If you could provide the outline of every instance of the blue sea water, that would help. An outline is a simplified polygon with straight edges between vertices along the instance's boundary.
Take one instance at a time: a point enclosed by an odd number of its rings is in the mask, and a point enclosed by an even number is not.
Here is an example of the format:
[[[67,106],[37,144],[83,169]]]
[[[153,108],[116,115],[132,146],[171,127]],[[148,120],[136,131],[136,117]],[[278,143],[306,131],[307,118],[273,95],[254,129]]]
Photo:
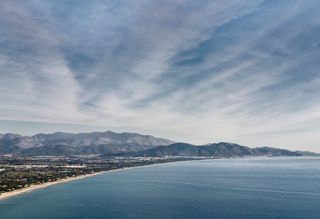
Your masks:
[[[104,174],[63,184],[53,186],[11,198],[0,202],[0,219],[120,219],[124,218],[155,219],[210,219],[320,219],[320,158],[312,158],[300,157],[298,158],[249,158],[191,161],[155,165]]]

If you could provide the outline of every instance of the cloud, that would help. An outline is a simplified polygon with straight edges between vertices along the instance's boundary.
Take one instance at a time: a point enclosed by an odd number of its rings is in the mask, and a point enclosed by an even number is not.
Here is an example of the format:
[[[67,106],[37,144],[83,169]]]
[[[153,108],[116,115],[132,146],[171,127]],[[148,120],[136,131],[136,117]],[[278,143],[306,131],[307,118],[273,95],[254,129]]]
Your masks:
[[[53,31],[52,28],[46,26],[47,22],[43,21],[44,17],[38,17],[32,12],[39,12],[34,8],[23,5],[20,6],[13,4],[17,2],[4,1],[1,10],[1,23],[4,28],[1,28],[0,65],[1,65],[0,80],[1,91],[0,96],[1,105],[0,107],[2,119],[8,119],[27,120],[34,119],[42,121],[53,121],[57,119],[61,121],[67,121],[73,118],[80,118],[75,115],[80,113],[77,109],[78,94],[81,89],[76,81],[72,72],[68,67],[66,62],[59,53],[58,47],[61,43],[58,34]]]
[[[0,119],[12,120],[63,123],[109,127],[126,130],[137,131],[198,143],[223,140],[234,141],[250,145],[269,144],[292,147],[296,146],[295,141],[315,149],[317,128],[320,120],[319,109],[319,61],[320,36],[318,11],[320,4],[313,1],[256,1],[250,0],[222,1],[97,1],[2,1],[0,9],[0,71]],[[301,140],[292,136],[294,132]]]

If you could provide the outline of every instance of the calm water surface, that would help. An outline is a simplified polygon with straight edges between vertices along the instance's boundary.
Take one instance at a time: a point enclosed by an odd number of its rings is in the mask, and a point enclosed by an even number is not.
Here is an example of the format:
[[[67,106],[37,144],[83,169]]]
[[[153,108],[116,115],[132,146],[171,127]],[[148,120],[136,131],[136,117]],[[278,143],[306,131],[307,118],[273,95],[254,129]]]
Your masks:
[[[157,165],[104,174],[64,184],[57,185],[2,201],[0,201],[0,219],[104,219],[137,218],[142,219],[146,218],[155,219],[194,219],[199,218],[222,219],[284,219],[288,218],[301,219],[320,219],[320,158],[304,158],[266,158],[232,159],[181,162]]]

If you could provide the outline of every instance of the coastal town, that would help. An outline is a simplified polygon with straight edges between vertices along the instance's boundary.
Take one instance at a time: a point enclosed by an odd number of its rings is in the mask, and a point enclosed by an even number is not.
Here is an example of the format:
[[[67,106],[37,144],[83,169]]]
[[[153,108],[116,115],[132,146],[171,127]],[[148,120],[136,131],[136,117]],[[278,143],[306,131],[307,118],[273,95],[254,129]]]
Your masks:
[[[156,157],[112,157],[90,156],[36,156],[32,157],[18,156],[3,156],[0,160],[0,194],[11,192],[43,184],[62,180],[75,178],[83,176],[88,176],[97,173],[113,170],[139,166],[149,165],[159,163],[165,163],[169,162],[187,160],[187,158],[180,158],[168,157],[164,158]]]

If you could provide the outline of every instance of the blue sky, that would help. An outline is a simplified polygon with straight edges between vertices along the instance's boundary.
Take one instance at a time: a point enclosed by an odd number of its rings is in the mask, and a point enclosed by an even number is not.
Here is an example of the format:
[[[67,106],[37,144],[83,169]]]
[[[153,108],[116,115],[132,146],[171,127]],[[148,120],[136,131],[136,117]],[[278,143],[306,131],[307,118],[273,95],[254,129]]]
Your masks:
[[[60,131],[78,132],[110,130],[139,132],[198,144],[221,141],[235,142],[251,146],[268,145],[296,149],[320,151],[320,44],[320,3],[312,0],[261,0],[205,1],[166,0],[160,1],[132,0],[67,0],[43,1],[33,0],[2,0],[0,7],[0,133],[13,132],[25,134]]]

